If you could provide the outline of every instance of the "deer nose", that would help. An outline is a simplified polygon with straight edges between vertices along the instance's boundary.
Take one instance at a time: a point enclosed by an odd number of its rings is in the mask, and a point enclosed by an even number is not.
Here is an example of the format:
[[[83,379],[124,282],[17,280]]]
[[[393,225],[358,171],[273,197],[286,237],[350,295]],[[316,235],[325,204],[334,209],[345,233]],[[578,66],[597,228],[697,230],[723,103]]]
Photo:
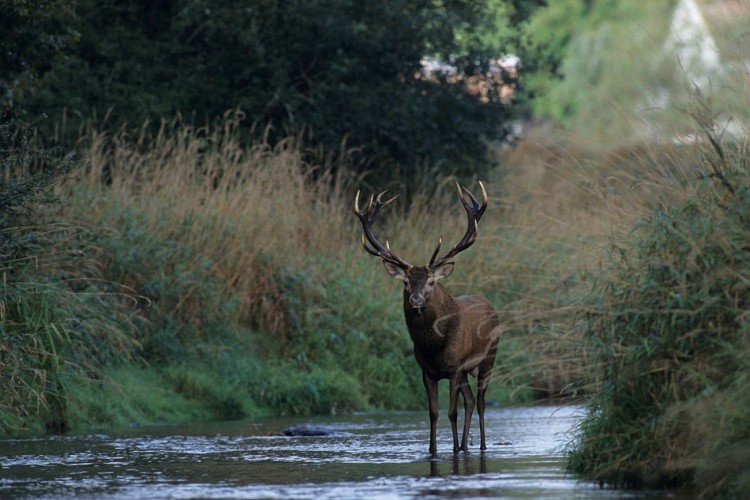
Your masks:
[[[423,295],[419,294],[412,294],[409,298],[409,302],[412,307],[419,308],[424,307],[425,303],[425,299]]]

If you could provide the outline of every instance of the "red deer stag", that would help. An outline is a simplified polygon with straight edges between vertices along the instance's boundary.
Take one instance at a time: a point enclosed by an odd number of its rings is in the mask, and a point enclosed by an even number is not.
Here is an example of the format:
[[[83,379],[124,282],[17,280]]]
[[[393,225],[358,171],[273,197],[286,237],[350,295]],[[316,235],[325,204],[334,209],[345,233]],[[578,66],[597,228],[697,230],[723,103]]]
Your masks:
[[[383,209],[393,202],[398,195],[383,201],[384,191],[376,197],[371,196],[368,205],[362,210],[359,205],[359,191],[353,207],[363,226],[362,244],[368,253],[381,258],[388,274],[404,282],[403,305],[407,327],[414,346],[414,355],[421,368],[429,405],[430,433],[429,451],[434,456],[436,452],[436,429],[438,414],[438,380],[449,379],[450,389],[449,417],[452,429],[454,453],[468,450],[469,429],[475,402],[467,377],[469,373],[478,378],[477,399],[482,450],[486,449],[484,418],[486,393],[496,355],[499,335],[499,322],[496,312],[485,297],[474,295],[452,297],[438,281],[451,275],[455,264],[449,260],[473,244],[478,234],[478,223],[487,206],[487,194],[481,181],[482,201],[481,206],[470,191],[456,183],[460,200],[468,215],[468,228],[459,242],[443,256],[438,257],[442,241],[441,237],[427,267],[415,267],[393,253],[388,242],[381,244],[372,232],[372,225]],[[457,432],[457,408],[459,391],[464,399],[464,421],[462,439],[459,447]]]

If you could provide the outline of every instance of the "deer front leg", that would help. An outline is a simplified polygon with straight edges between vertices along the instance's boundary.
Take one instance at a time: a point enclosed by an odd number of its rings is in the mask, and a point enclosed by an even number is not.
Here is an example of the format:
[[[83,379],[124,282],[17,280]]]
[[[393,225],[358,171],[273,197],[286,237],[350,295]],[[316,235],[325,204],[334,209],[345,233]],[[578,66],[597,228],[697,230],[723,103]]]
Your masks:
[[[480,384],[477,397],[479,420],[480,431],[481,441],[480,450],[486,450],[487,448],[485,436],[485,423],[484,419],[485,409],[485,396],[487,389],[486,383],[485,385]]]
[[[437,380],[433,379],[423,372],[423,382],[427,393],[430,424],[430,438],[429,451],[431,455],[435,456],[437,453],[436,438],[436,434],[438,415],[438,391]]]

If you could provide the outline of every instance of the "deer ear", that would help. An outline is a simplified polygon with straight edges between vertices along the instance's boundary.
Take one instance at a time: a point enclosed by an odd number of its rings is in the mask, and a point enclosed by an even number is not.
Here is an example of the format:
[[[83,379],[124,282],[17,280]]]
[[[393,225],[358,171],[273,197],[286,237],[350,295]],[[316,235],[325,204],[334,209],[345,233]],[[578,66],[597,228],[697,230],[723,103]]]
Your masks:
[[[447,262],[439,265],[434,271],[434,280],[438,280],[446,278],[453,272],[454,268],[454,262]]]
[[[406,282],[407,278],[405,270],[401,267],[389,261],[383,260],[383,264],[390,276],[394,278],[399,279]]]

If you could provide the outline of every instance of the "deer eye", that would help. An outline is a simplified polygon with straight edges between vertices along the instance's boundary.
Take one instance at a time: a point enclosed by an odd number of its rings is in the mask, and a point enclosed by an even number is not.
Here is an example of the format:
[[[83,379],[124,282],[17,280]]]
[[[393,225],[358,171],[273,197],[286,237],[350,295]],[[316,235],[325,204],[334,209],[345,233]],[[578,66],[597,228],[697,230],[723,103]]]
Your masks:
[[[428,279],[427,281],[427,285],[431,287],[432,286],[434,286],[435,282],[435,280],[433,279]]]

